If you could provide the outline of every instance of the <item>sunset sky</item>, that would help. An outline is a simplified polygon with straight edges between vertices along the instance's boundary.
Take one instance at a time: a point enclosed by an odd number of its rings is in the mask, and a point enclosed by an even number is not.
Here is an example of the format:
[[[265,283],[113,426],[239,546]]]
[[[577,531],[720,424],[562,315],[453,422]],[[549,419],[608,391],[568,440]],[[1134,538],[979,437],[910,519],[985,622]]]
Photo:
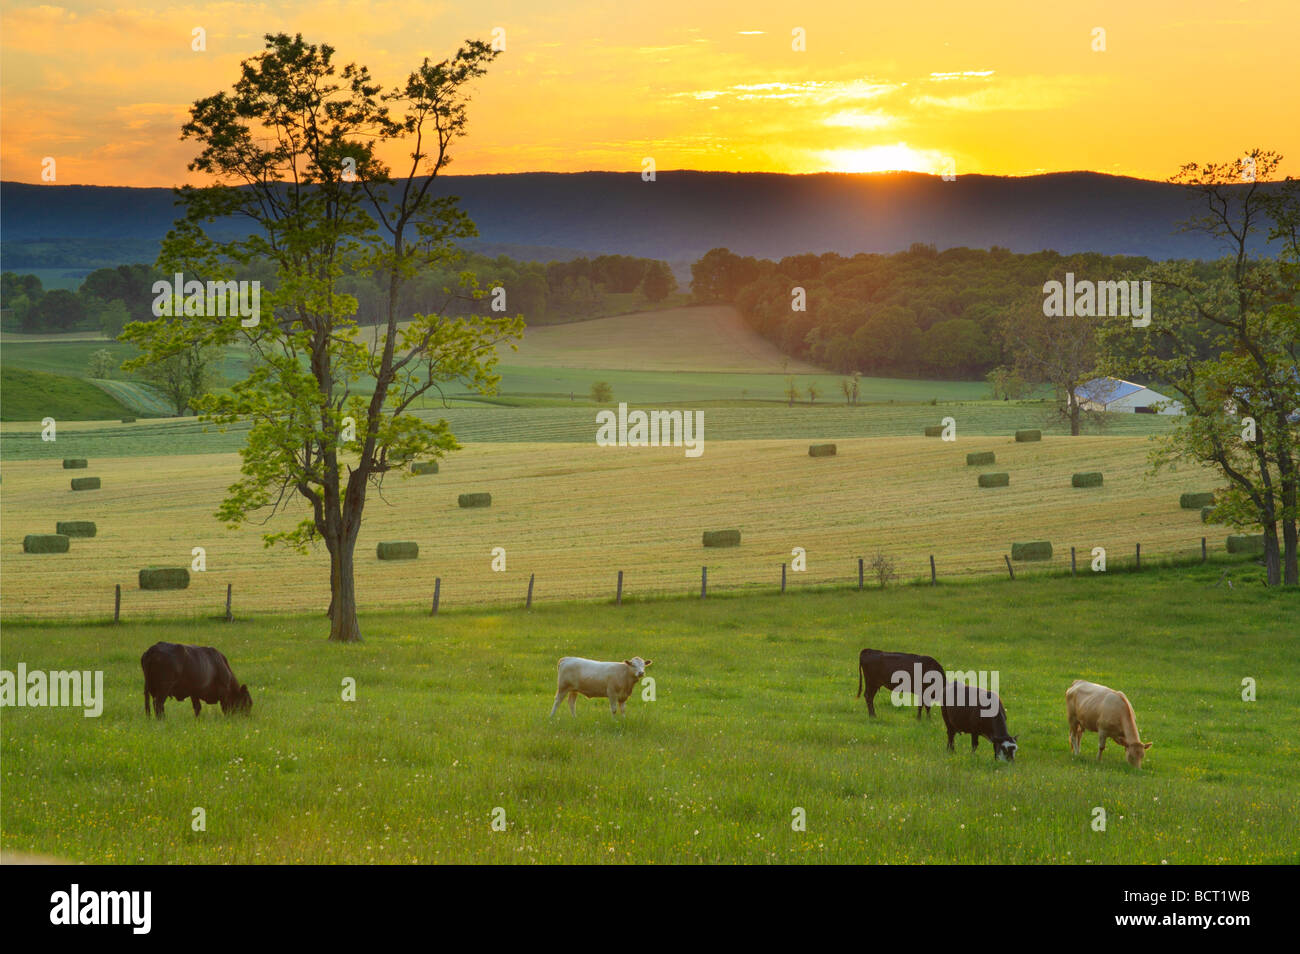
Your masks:
[[[177,138],[191,101],[231,85],[240,60],[262,50],[262,33],[285,31],[337,47],[336,62],[360,61],[388,86],[402,79],[425,56],[443,58],[468,36],[491,40],[493,27],[505,29],[506,49],[475,88],[468,136],[456,147],[451,173],[641,169],[642,157],[653,156],[658,169],[806,172],[941,171],[950,157],[955,172],[1018,175],[1081,169],[1163,180],[1187,160],[1227,160],[1256,145],[1284,153],[1283,173],[1300,174],[1300,17],[1295,0],[1123,0],[1119,2],[743,2],[472,2],[361,0],[289,3],[218,2],[113,8],[99,2],[34,4],[4,0],[0,22],[3,98],[0,108],[0,172],[6,180],[40,182],[42,157],[55,156],[59,184],[166,186],[184,183],[195,146]],[[206,53],[190,50],[193,28],[206,30]],[[806,51],[792,50],[793,29],[805,31]],[[1105,52],[1093,51],[1096,27],[1105,29]]]

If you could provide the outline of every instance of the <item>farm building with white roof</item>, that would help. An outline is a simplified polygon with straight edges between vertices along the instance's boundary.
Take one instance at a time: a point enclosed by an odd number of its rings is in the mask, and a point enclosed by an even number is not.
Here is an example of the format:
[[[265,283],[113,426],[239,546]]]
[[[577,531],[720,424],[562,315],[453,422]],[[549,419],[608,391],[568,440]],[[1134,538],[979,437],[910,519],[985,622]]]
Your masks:
[[[1093,379],[1076,388],[1075,394],[1084,410],[1172,415],[1183,414],[1181,403],[1140,384],[1121,379],[1102,377]]]

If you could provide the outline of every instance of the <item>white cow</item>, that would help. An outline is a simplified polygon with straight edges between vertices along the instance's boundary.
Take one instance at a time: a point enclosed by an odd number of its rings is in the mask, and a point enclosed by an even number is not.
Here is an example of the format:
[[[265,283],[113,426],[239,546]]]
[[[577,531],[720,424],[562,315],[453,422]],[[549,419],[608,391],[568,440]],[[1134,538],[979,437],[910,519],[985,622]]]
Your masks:
[[[550,716],[554,715],[563,698],[568,694],[571,713],[576,716],[576,697],[580,693],[586,697],[608,697],[612,715],[621,714],[636,682],[641,679],[652,662],[637,656],[621,662],[598,661],[577,657],[562,657],[557,664],[557,692]]]
[[[1099,732],[1098,760],[1100,760],[1108,737],[1125,747],[1127,762],[1140,769],[1146,751],[1153,743],[1140,741],[1132,706],[1124,693],[1098,684],[1076,679],[1066,692],[1071,749],[1075,755],[1080,754],[1081,738],[1085,730]]]

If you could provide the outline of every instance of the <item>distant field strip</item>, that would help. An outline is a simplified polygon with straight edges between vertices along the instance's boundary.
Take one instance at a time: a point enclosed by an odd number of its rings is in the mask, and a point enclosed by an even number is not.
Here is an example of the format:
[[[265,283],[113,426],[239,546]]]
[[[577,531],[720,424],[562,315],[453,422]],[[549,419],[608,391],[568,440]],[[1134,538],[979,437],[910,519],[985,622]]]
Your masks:
[[[825,373],[814,365],[785,357],[776,346],[751,330],[732,306],[725,305],[687,307],[528,328],[516,352],[504,348],[501,353],[503,363],[536,367],[646,370],[779,372],[787,368],[790,374]]]
[[[1042,427],[1044,434],[1059,435],[1066,430],[1058,423],[1045,423],[1043,405],[974,402],[958,404],[790,407],[778,406],[705,406],[705,443],[715,441],[782,439],[834,440],[858,437],[911,437],[949,415],[957,421],[959,441],[954,446],[964,451],[989,449],[965,440],[980,435],[1010,442],[1013,431],[1020,426]],[[115,421],[77,423],[60,427],[57,443],[41,442],[38,422],[0,426],[0,458],[6,461],[74,456],[96,457],[237,452],[246,438],[247,425],[234,425],[224,434],[191,418],[120,425]],[[461,443],[593,443],[599,406],[565,407],[455,407],[417,412],[426,419],[445,418]],[[1111,414],[1106,436],[1139,436],[1165,432],[1172,420],[1153,415]]]
[[[1156,480],[1147,477],[1146,442],[1132,437],[1046,438],[1040,443],[1016,444],[1009,437],[945,443],[933,438],[839,439],[837,457],[812,459],[803,440],[733,441],[709,445],[702,459],[689,460],[679,448],[634,449],[558,444],[478,444],[443,461],[439,475],[388,479],[382,497],[372,492],[357,549],[357,587],[363,606],[427,605],[438,575],[445,606],[523,601],[530,571],[537,574],[535,599],[612,598],[617,570],[625,570],[625,596],[698,592],[701,565],[709,566],[710,587],[775,586],[794,546],[806,548],[808,571],[789,575],[791,587],[855,580],[857,557],[885,551],[906,579],[928,574],[928,555],[935,554],[940,577],[1006,573],[1002,557],[1014,541],[1049,540],[1056,555],[1038,567],[1068,567],[1070,546],[1078,547],[1084,573],[1093,547],[1103,546],[1116,564],[1141,543],[1145,559],[1198,553],[1202,534],[1221,553],[1227,529],[1201,523],[1199,512],[1179,508],[1179,493],[1213,487],[1212,479],[1187,469]],[[259,526],[227,531],[212,516],[226,489],[238,476],[235,454],[93,458],[87,474],[102,477],[103,490],[72,494],[58,461],[6,461],[1,503],[5,616],[84,616],[111,613],[113,584],[124,584],[124,614],[212,614],[219,610],[230,581],[238,612],[323,611],[328,601],[325,550],[302,556],[262,546]],[[189,565],[193,546],[206,547],[207,567],[182,594],[138,592],[135,572],[148,565]],[[99,534],[62,555],[22,554],[23,535],[53,532],[57,520],[95,520]],[[996,449],[999,469],[1011,473],[1010,487],[981,491],[964,454],[973,449]],[[413,540],[420,546],[417,561],[380,564],[374,553],[380,540]],[[742,545],[733,549],[702,549],[703,530],[741,529]],[[1082,469],[1105,472],[1104,487],[1072,489],[1071,474]],[[469,491],[493,494],[489,509],[459,509],[456,497]],[[507,572],[491,572],[491,549],[507,549]]]
[[[108,379],[87,378],[90,383],[100,388],[130,409],[142,415],[170,415],[175,410],[160,394],[147,385],[137,382]]]

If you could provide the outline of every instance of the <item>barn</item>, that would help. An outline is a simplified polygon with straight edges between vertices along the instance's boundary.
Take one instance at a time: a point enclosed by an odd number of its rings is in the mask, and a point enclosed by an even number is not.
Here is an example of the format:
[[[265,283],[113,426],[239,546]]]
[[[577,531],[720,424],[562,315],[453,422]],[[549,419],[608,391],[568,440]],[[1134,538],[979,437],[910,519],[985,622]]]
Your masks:
[[[1088,381],[1076,388],[1075,394],[1080,404],[1085,410],[1127,413],[1144,413],[1168,415],[1183,414],[1181,403],[1142,385],[1125,380],[1108,377],[1100,377]]]

